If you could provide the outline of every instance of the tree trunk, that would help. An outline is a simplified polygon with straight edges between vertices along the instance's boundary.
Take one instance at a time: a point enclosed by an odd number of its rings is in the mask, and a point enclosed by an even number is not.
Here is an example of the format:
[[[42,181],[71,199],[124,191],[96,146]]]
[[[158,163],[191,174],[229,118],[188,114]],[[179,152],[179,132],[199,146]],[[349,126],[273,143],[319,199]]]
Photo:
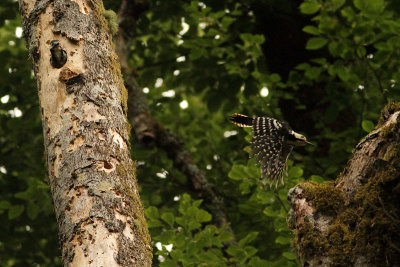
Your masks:
[[[295,229],[295,245],[304,266],[400,266],[400,236],[399,232],[400,218],[400,103],[390,103],[384,108],[379,122],[375,129],[362,140],[355,148],[352,159],[348,163],[345,169],[334,183],[317,184],[305,182],[291,189],[288,196],[292,206],[288,219],[290,226]]]
[[[149,245],[150,239],[139,196],[135,167],[130,156],[129,132],[130,128],[126,117],[127,107],[127,93],[122,80],[119,63],[108,30],[108,24],[104,17],[104,8],[101,0],[19,0],[25,36],[30,54],[33,59],[39,94],[49,180],[58,224],[64,266],[151,266],[152,253]]]

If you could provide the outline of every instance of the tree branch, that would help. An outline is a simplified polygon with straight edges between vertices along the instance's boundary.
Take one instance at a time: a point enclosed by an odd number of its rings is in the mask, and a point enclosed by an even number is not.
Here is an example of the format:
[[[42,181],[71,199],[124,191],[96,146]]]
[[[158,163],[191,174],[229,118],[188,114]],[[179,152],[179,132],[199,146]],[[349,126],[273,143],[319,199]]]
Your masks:
[[[125,75],[125,82],[130,96],[128,100],[128,116],[136,135],[138,141],[146,145],[153,143],[160,149],[164,150],[172,161],[175,167],[186,176],[191,183],[193,187],[200,195],[211,207],[211,211],[216,222],[220,226],[227,225],[230,232],[233,232],[228,223],[224,205],[221,199],[216,193],[212,185],[208,183],[203,171],[195,164],[190,154],[179,137],[161,125],[151,114],[146,98],[134,77],[134,72],[128,65],[128,58],[130,54],[130,45],[139,11],[144,11],[148,5],[148,1],[142,0],[129,1],[123,0],[121,6],[118,16],[119,20],[120,30],[115,42],[120,59],[123,72]],[[138,11],[134,14],[132,10]]]
[[[344,266],[376,266],[380,265],[395,266],[400,265],[400,256],[396,248],[400,246],[400,236],[398,232],[398,214],[400,214],[400,118],[400,103],[389,103],[383,110],[378,124],[374,130],[358,143],[354,151],[353,156],[342,173],[334,183],[315,184],[308,182],[302,183],[289,191],[288,197],[292,206],[290,221],[294,222],[295,236],[295,243],[304,266],[329,266],[333,265]]]

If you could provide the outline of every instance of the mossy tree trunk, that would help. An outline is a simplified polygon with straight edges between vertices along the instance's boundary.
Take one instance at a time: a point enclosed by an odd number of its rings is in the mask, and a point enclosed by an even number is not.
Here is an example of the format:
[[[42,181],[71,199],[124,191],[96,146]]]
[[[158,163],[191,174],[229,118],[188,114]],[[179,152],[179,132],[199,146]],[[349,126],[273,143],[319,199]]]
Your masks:
[[[303,266],[400,266],[400,236],[399,232],[400,220],[400,103],[390,103],[383,109],[378,126],[370,133],[356,146],[352,158],[335,182],[320,184],[305,182],[291,189],[288,196],[292,206],[288,220],[295,231],[295,245],[298,250]]]
[[[101,0],[19,0],[20,8],[27,45],[34,63],[34,69],[38,86],[49,179],[59,230],[64,266],[150,266],[152,256],[148,231],[139,197],[134,165],[130,156],[129,133],[130,129],[126,116],[127,95],[120,72],[120,68],[108,30],[107,22],[104,18],[104,8]],[[53,40],[58,40],[67,57],[66,63],[51,61]]]

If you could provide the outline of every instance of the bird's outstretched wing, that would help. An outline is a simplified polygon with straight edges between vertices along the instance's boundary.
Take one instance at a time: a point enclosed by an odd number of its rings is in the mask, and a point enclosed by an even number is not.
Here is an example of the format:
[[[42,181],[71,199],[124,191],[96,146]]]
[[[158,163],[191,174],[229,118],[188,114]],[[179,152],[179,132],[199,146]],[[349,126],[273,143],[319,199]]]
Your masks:
[[[286,161],[293,148],[293,145],[287,145],[285,141],[286,136],[281,133],[285,130],[284,127],[287,127],[280,122],[274,119],[266,117],[258,117],[253,120],[253,138],[251,142],[252,146],[252,156],[256,156],[258,162],[260,162],[261,166],[262,183],[265,185],[269,183],[270,187],[274,184],[277,186],[279,179],[283,185],[283,172],[285,169]]]

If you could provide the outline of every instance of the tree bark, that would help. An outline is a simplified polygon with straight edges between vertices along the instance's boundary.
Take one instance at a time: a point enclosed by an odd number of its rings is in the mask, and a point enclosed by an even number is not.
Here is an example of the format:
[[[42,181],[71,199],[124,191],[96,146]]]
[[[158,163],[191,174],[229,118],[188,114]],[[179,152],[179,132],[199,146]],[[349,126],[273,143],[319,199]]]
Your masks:
[[[58,224],[64,266],[151,266],[152,253],[149,245],[150,239],[139,196],[135,167],[130,156],[129,134],[130,128],[126,117],[127,107],[127,93],[123,83],[118,58],[115,52],[104,15],[104,8],[101,0],[19,0],[27,46],[34,61],[34,69],[38,86],[49,180]],[[54,43],[57,39],[67,56],[67,63],[55,63],[55,58],[50,49]]]
[[[400,236],[399,232],[400,214],[400,103],[389,103],[382,112],[380,120],[375,129],[370,133],[356,146],[352,158],[334,183],[317,184],[305,182],[291,189],[288,196],[292,206],[288,219],[289,224],[295,231],[295,245],[304,266],[400,266]]]

